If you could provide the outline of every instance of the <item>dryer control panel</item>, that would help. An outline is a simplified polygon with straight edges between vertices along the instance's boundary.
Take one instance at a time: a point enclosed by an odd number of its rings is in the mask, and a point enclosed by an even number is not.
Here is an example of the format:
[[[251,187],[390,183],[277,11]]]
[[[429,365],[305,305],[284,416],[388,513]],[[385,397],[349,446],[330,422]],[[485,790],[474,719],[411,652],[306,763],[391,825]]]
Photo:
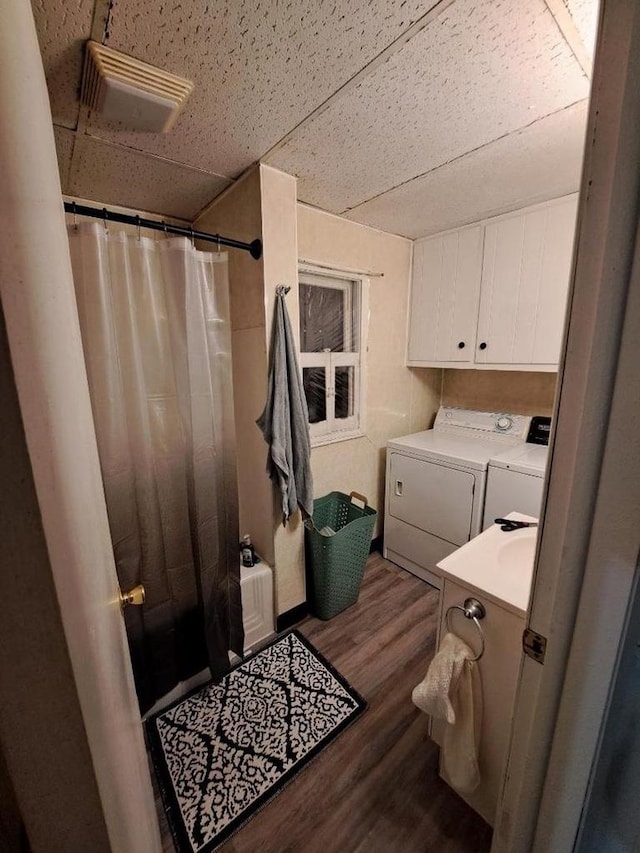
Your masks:
[[[531,422],[531,417],[527,416],[501,412],[487,412],[453,407],[441,406],[435,419],[434,430],[467,436],[473,435],[484,439],[501,441],[506,444],[512,444],[525,441]]]

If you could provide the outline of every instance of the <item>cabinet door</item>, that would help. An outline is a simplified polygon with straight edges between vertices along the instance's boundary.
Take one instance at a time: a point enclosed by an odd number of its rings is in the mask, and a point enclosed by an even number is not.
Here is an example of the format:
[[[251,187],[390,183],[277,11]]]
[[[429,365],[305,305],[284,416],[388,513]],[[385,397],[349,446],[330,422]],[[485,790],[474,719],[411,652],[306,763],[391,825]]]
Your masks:
[[[460,230],[414,243],[413,272],[410,310],[408,363],[435,362],[473,362],[477,307],[482,268],[482,228],[478,226]]]
[[[577,195],[552,203],[528,212],[507,217],[486,226],[480,304],[475,359],[478,364],[523,364],[556,365],[559,360],[571,265],[577,203]]]

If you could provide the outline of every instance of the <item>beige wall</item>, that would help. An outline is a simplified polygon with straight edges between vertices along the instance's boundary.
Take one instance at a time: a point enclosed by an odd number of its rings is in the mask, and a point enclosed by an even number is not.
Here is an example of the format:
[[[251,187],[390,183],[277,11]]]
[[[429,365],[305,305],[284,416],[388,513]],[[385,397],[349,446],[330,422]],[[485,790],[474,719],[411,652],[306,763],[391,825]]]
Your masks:
[[[442,371],[435,369],[410,369],[405,366],[406,348],[406,321],[412,245],[411,241],[366,227],[299,203],[298,208],[298,254],[300,259],[332,266],[337,269],[372,271],[384,275],[370,278],[368,344],[366,359],[366,394],[365,433],[363,437],[314,448],[312,455],[315,495],[320,496],[332,490],[347,492],[354,490],[366,494],[379,513],[376,531],[380,532],[384,505],[384,471],[386,442],[389,438],[429,428],[440,401]]]
[[[255,423],[264,406],[267,380],[267,345],[264,294],[264,260],[255,261],[246,251],[229,251],[229,269],[234,400],[236,427],[240,534],[250,533],[257,551],[273,566],[274,558],[271,487],[265,472],[266,446]],[[193,224],[197,229],[227,235],[249,242],[262,236],[260,169],[255,168],[224,192]],[[209,243],[200,247],[210,249]]]
[[[443,371],[442,404],[447,405],[489,411],[501,411],[527,415],[551,415],[552,413],[557,377],[556,373],[544,373],[509,371],[447,369]]]
[[[263,258],[257,262],[247,253],[230,251],[229,268],[232,326],[232,345],[241,533],[249,532],[257,550],[273,568],[276,613],[282,613],[305,601],[303,531],[299,514],[294,517],[287,527],[283,529],[280,498],[266,475],[267,448],[256,422],[264,407],[267,391],[268,358],[276,286],[284,283],[292,288],[286,303],[293,319],[297,316],[296,179],[272,168],[261,165],[253,169],[217,199],[195,222],[198,229],[229,234],[248,242],[258,237],[263,240]]]
[[[283,284],[291,288],[286,300],[296,342],[300,341],[297,320],[298,313],[296,179],[291,176],[267,166],[261,166],[262,220],[264,247],[264,295],[269,343],[272,326],[276,286]],[[296,512],[285,528],[282,523],[281,496],[274,488],[273,493],[273,528],[276,608],[279,615],[304,602],[306,598],[304,563],[304,541],[301,514]],[[266,391],[266,387],[263,392],[263,402]]]

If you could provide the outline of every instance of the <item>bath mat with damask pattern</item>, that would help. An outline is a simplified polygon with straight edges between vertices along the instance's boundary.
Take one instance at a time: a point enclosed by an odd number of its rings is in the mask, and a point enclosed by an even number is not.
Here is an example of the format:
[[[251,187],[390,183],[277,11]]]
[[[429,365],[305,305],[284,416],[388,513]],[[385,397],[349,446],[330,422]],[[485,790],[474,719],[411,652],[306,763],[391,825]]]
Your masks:
[[[146,721],[146,730],[170,825],[179,853],[208,853],[222,844],[282,788],[307,763],[366,708],[366,703],[303,636],[294,630],[235,667],[220,683],[207,685]]]

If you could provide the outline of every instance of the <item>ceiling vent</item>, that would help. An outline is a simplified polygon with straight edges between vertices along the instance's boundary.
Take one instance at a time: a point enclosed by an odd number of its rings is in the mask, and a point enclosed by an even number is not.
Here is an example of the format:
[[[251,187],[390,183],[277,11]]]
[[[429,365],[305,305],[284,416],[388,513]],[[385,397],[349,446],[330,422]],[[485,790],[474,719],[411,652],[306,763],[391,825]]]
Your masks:
[[[194,87],[192,82],[174,75],[93,41],[88,41],[86,49],[81,98],[82,102],[108,120],[120,122],[131,130],[154,133],[167,132],[172,127]]]

